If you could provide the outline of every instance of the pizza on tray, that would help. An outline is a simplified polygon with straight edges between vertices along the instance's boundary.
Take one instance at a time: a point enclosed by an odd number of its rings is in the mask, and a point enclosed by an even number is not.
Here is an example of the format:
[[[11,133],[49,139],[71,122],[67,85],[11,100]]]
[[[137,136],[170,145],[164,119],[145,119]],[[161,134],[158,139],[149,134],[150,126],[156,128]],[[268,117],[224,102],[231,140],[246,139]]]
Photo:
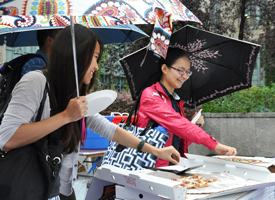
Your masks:
[[[195,188],[208,187],[210,182],[214,182],[218,180],[216,179],[206,179],[199,175],[193,174],[195,175],[189,176],[181,176],[177,178],[171,178],[171,180],[176,181],[182,182],[181,183],[178,187],[186,187],[188,189]]]

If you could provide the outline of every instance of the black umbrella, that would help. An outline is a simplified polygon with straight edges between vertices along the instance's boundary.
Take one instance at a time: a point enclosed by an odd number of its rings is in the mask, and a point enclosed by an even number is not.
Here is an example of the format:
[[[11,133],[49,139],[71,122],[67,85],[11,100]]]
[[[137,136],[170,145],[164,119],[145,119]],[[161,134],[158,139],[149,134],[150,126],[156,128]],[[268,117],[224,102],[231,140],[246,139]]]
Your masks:
[[[251,87],[252,76],[255,62],[260,46],[256,44],[250,43],[232,38],[213,33],[187,25],[173,34],[170,41],[169,48],[178,48],[190,53],[191,69],[193,73],[189,80],[185,82],[181,88],[176,90],[176,93],[191,107],[202,104],[214,99],[234,92],[240,90]],[[140,92],[145,88],[159,80],[158,74],[160,69],[159,64],[160,58],[150,51],[144,48],[136,52],[121,59],[120,62],[125,72],[130,88],[133,99],[136,99]],[[140,65],[145,57],[144,64]]]

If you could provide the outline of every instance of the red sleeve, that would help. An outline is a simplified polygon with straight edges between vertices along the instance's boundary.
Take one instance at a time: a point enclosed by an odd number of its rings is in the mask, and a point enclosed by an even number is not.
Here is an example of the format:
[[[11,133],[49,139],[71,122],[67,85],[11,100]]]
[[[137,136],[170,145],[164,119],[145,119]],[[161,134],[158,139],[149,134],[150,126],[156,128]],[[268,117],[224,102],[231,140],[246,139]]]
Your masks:
[[[196,125],[192,123],[187,119],[183,116],[182,116],[173,109],[172,106],[167,103],[158,95],[153,95],[152,89],[145,89],[141,97],[140,107],[139,112],[141,112],[149,118],[154,120],[165,128],[171,133],[175,134],[181,138],[197,144],[201,144],[212,150],[215,148],[218,143],[213,137],[208,134],[202,129]]]

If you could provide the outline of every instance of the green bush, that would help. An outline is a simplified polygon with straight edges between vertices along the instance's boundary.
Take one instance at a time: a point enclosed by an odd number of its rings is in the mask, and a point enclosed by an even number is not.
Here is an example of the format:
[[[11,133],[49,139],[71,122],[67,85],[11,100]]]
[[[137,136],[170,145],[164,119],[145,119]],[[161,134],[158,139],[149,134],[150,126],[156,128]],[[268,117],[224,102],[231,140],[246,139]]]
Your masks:
[[[275,84],[273,83],[271,87],[268,86],[258,87],[254,85],[251,88],[239,91],[219,98],[206,103],[203,106],[203,112],[214,113],[238,113],[261,112],[275,112]]]

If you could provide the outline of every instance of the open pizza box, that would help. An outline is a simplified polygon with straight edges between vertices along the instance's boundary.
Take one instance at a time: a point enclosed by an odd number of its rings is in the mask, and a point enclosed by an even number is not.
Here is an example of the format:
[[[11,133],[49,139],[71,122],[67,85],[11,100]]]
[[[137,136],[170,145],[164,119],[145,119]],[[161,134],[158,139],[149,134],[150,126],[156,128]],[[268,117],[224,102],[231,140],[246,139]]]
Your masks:
[[[107,196],[114,190],[116,190],[116,198],[120,199],[130,199],[139,199],[158,200],[163,199],[175,199],[177,200],[185,198],[186,190],[187,189],[183,187],[179,188],[174,187],[179,184],[176,181],[168,180],[160,177],[149,175],[140,171],[131,171],[119,168],[114,166],[108,165],[103,165],[96,170],[95,176],[92,181],[90,188],[87,194],[86,200],[109,199],[107,198],[102,198],[104,195]],[[125,198],[122,198],[121,195],[125,195]]]
[[[208,178],[216,178],[219,180],[214,183],[210,183],[210,187],[198,188],[197,191],[192,190],[188,190],[186,195],[188,200],[193,199],[211,199],[215,200],[222,199],[268,199],[271,195],[274,200],[275,180],[275,159],[270,158],[258,157],[230,156],[217,156],[213,157],[190,154],[186,154],[188,159],[181,158],[179,165],[185,167],[200,165],[203,167],[196,171],[194,169],[191,173],[197,173]]]
[[[86,200],[99,199],[105,195],[111,194],[111,191],[115,192],[116,199],[146,199],[150,200],[179,199],[211,199],[215,200],[222,199],[248,199],[260,197],[256,199],[268,199],[273,195],[274,200],[275,180],[274,166],[275,160],[264,158],[254,158],[242,157],[243,159],[258,160],[260,162],[252,162],[248,164],[243,161],[239,162],[231,157],[214,157],[202,156],[190,154],[185,154],[189,159],[181,158],[180,165],[164,167],[170,169],[184,169],[193,166],[201,165],[202,167],[189,171],[187,175],[198,174],[206,178],[210,178],[217,179],[217,181],[210,183],[208,187],[189,189],[183,187],[179,187],[180,182],[171,180],[171,178],[175,178],[180,177],[173,173],[149,170],[131,171],[122,169],[109,165],[105,165],[98,168],[94,177],[87,195]]]

